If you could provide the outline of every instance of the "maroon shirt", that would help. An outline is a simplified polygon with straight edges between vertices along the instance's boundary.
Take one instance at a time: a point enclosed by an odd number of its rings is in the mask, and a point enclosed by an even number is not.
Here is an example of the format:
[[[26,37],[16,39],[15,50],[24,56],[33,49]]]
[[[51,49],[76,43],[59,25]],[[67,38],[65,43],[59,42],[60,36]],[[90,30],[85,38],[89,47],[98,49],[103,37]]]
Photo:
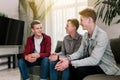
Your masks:
[[[41,34],[43,35],[43,39],[40,45],[41,47],[40,54],[40,58],[48,57],[50,55],[51,49],[51,40],[50,36],[49,36],[45,34]],[[24,58],[26,54],[27,55],[33,53],[34,53],[35,47],[34,39],[34,35],[29,37],[28,36],[27,41],[24,52]]]

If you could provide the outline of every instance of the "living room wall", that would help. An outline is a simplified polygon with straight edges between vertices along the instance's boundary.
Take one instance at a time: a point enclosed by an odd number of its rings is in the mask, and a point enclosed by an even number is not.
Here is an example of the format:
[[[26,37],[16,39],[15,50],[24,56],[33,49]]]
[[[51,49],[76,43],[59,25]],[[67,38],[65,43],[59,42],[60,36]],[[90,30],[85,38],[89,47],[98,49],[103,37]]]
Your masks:
[[[0,0],[0,13],[5,14],[7,17],[15,19],[19,19],[18,10],[18,6],[19,0]],[[19,52],[18,47],[19,46],[9,46],[5,45],[7,46],[3,45],[5,46],[0,45],[0,56],[11,54],[14,54]],[[1,56],[0,60],[0,64],[5,63],[6,63],[7,59],[7,57],[3,57],[3,59]],[[0,65],[0,70],[8,68],[7,64],[2,64],[4,65]]]
[[[10,18],[18,19],[19,18],[18,15],[18,6],[19,0],[0,0],[0,12],[3,13]]]
[[[115,19],[120,18],[120,16],[119,16],[116,18],[114,18],[112,24],[109,26],[105,25],[102,21],[101,19],[97,20],[97,25],[107,32],[110,39],[112,38],[116,38],[120,37],[120,23],[118,24],[113,23],[117,20]],[[88,6],[90,7],[94,7],[94,4],[96,0],[88,0]],[[96,8],[95,10],[97,11]]]

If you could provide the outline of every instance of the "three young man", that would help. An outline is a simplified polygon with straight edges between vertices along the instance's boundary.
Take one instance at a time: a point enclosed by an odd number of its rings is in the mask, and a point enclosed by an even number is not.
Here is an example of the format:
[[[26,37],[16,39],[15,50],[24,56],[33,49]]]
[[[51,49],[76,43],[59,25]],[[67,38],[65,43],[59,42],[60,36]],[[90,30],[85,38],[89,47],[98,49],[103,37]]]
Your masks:
[[[109,40],[106,32],[99,28],[96,24],[96,14],[94,10],[89,8],[87,8],[83,10],[79,13],[80,15],[80,25],[82,26],[83,30],[87,30],[88,32],[85,33],[81,42],[81,34],[80,36],[77,32],[77,27],[70,19],[70,21],[68,20],[66,27],[66,32],[70,35],[68,35],[64,38],[61,52],[57,54],[55,53],[47,55],[48,56],[50,55],[49,59],[50,61],[50,79],[52,80],[56,80],[58,79],[57,75],[58,73],[57,71],[63,71],[62,80],[69,80],[69,65],[70,65],[74,66],[72,67],[75,71],[71,73],[77,75],[73,78],[76,80],[81,80],[86,76],[91,74],[95,74],[104,73],[108,75],[120,75],[120,70],[116,65],[116,63],[113,55],[111,50]],[[27,56],[26,58],[25,56],[25,60],[23,58],[24,63],[27,61],[25,61],[26,59],[29,63],[30,62],[34,61],[34,59],[31,61],[27,60]],[[40,57],[42,56],[37,56],[37,58]],[[47,71],[49,70],[47,69],[46,69]],[[31,50],[30,48],[29,50]],[[32,53],[31,51],[30,53]],[[48,53],[50,53],[49,51]],[[51,44],[50,45],[51,47]],[[25,74],[26,76],[26,73]]]

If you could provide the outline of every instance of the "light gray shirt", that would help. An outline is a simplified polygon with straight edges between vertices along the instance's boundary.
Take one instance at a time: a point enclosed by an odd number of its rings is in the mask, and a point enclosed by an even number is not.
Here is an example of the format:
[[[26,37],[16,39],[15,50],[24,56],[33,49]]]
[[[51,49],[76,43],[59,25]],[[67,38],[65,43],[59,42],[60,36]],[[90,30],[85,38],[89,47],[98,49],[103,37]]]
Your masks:
[[[76,52],[79,48],[81,44],[82,36],[81,35],[77,33],[74,39],[70,37],[72,36],[69,35],[65,36],[62,44],[62,48],[60,53],[58,53],[58,55],[62,55],[63,56],[73,54],[71,53]]]
[[[88,33],[85,33],[84,37],[83,38],[81,43],[81,45],[78,51],[74,53],[72,55],[70,55],[70,57],[72,61],[71,62],[75,67],[80,67],[80,66],[94,66],[97,65],[100,66],[103,71],[105,72],[106,74],[108,74],[108,75],[120,75],[120,69],[116,66],[116,63],[112,51],[111,52],[110,43],[109,43],[109,39],[108,39],[107,33],[98,27],[98,26],[95,27],[94,31],[92,36],[91,39],[88,38]],[[88,52],[88,45],[90,46],[91,51],[90,51],[91,53]],[[90,45],[88,44],[88,41],[89,41]],[[79,60],[75,60],[75,59],[79,59]],[[80,60],[79,58],[81,58]]]

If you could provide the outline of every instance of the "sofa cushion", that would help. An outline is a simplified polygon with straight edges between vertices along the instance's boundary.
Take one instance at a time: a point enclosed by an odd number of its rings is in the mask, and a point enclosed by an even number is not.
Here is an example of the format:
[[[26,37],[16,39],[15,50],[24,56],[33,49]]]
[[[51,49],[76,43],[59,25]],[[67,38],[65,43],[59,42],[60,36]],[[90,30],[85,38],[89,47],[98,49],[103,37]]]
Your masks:
[[[110,76],[103,74],[97,74],[93,75],[90,75],[84,78],[83,80],[120,80],[120,76]]]
[[[116,62],[119,63],[120,63],[120,38],[115,38],[117,39],[111,39],[110,42],[111,48],[113,53],[115,57]]]
[[[82,80],[120,80],[120,76],[112,76],[104,74],[96,74],[92,75],[89,75]],[[117,64],[118,67],[120,67],[120,64]]]
[[[36,75],[34,75],[30,74],[30,80],[40,80],[40,76]]]
[[[29,69],[29,73],[32,75],[40,76],[40,66],[34,66],[30,68]]]

